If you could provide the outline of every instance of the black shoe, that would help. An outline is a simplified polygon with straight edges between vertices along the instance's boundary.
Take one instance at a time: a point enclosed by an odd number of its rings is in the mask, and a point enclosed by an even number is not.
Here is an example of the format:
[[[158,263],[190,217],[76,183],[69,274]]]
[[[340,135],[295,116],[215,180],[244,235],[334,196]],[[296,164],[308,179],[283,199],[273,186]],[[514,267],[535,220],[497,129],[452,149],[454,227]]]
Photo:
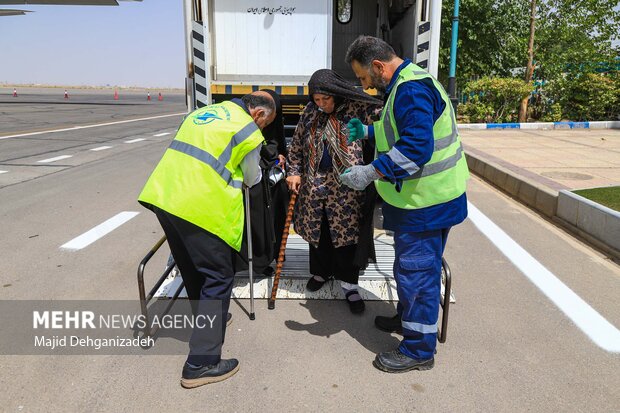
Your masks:
[[[348,292],[345,296],[351,312],[355,314],[357,314],[362,313],[365,309],[365,304],[363,300],[364,299],[354,300],[356,301],[349,300],[349,297],[354,294],[359,294],[358,290],[353,290]]]
[[[395,332],[402,335],[402,325],[400,316],[398,314],[392,317],[380,316],[376,316],[374,322],[376,327],[381,330],[388,332]]]
[[[221,359],[219,363],[214,365],[207,365],[194,368],[185,363],[182,373],[181,386],[185,388],[194,388],[200,386],[225,380],[235,374],[239,369],[239,363],[237,359]]]
[[[226,324],[227,327],[231,325],[233,320],[233,317],[231,313],[227,313]]]
[[[333,279],[331,277],[327,279],[324,281],[318,281],[313,275],[308,281],[306,287],[306,289],[312,292],[315,292],[321,289],[325,283],[331,279]]]
[[[263,270],[262,275],[266,277],[270,277],[274,276],[275,272],[274,268],[270,266],[268,266]]]
[[[378,353],[372,364],[378,369],[390,373],[400,373],[415,370],[429,370],[433,368],[434,364],[434,357],[426,360],[418,360],[411,358],[404,354],[398,349],[388,352]]]

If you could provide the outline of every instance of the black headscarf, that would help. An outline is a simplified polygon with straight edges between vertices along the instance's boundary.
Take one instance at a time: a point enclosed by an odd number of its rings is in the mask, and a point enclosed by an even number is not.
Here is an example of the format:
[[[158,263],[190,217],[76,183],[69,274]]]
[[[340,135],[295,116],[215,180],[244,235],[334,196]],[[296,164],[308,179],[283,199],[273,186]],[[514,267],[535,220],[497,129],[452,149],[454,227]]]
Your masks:
[[[336,72],[330,69],[319,69],[311,77],[308,83],[310,101],[313,101],[313,94],[318,93],[345,99],[373,104],[382,105],[383,103],[381,100],[377,99],[357,88],[352,84],[347,81],[340,75]]]
[[[274,99],[276,110],[276,116],[273,122],[267,126],[261,131],[268,144],[261,150],[261,157],[267,160],[274,160],[280,154],[286,155],[286,145],[283,120],[282,107],[279,94],[272,90],[266,89],[262,89],[262,91],[267,92]]]

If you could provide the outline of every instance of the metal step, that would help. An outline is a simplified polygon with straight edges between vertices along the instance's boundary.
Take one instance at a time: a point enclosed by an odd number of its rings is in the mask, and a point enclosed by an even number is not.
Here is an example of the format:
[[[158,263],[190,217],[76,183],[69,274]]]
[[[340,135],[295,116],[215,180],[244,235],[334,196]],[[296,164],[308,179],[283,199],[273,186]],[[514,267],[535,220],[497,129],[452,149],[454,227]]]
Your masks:
[[[320,290],[316,292],[309,292],[305,288],[309,275],[308,245],[299,235],[291,234],[288,238],[286,250],[286,259],[284,263],[279,283],[277,299],[345,299],[338,281],[330,281]],[[359,293],[366,300],[397,301],[398,299],[392,268],[394,259],[393,238],[382,232],[375,235],[375,247],[377,259],[377,263],[369,263],[368,267],[359,275]],[[155,294],[154,298],[172,298],[182,281],[178,271],[172,271]],[[234,298],[249,298],[249,276],[247,270],[236,274],[232,293]],[[258,299],[270,298],[273,281],[273,277],[259,277],[254,274],[254,297]],[[187,298],[185,290],[183,290],[178,298]],[[452,292],[450,299],[451,304],[456,301]]]

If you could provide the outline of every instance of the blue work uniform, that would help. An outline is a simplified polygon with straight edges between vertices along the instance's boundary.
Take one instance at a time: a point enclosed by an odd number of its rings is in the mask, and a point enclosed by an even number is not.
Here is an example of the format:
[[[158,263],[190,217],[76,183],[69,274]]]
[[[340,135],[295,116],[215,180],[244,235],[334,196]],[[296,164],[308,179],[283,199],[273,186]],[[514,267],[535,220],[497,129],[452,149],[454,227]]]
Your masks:
[[[403,338],[399,348],[402,353],[419,361],[433,358],[436,345],[440,299],[442,257],[450,228],[462,222],[467,217],[467,199],[465,193],[445,203],[416,209],[403,209],[383,202],[384,229],[394,231],[395,260],[393,268],[399,299],[397,310],[402,322]],[[400,139],[393,146],[408,159],[420,168],[431,159],[434,148],[433,126],[447,106],[430,78],[402,83],[396,89],[393,113]],[[393,161],[387,154],[382,154],[371,164],[390,182],[398,188],[410,174]],[[405,60],[394,74],[385,94],[385,102],[393,89],[400,71],[412,62]]]

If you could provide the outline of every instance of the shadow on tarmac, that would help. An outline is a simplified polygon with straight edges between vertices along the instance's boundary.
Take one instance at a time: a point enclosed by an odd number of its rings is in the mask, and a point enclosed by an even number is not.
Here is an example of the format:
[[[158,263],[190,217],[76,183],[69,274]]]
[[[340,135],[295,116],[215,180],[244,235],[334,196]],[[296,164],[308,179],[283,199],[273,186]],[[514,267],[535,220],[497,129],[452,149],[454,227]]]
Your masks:
[[[374,325],[374,318],[377,314],[390,316],[396,313],[393,303],[374,301],[366,301],[366,310],[362,316],[350,313],[348,306],[344,300],[308,300],[304,302],[298,304],[308,311],[310,315],[317,322],[305,324],[294,320],[285,320],[285,326],[294,331],[304,331],[314,335],[328,338],[332,335],[342,332],[346,333],[371,352],[376,353],[394,349],[399,345],[400,339],[377,329]]]

